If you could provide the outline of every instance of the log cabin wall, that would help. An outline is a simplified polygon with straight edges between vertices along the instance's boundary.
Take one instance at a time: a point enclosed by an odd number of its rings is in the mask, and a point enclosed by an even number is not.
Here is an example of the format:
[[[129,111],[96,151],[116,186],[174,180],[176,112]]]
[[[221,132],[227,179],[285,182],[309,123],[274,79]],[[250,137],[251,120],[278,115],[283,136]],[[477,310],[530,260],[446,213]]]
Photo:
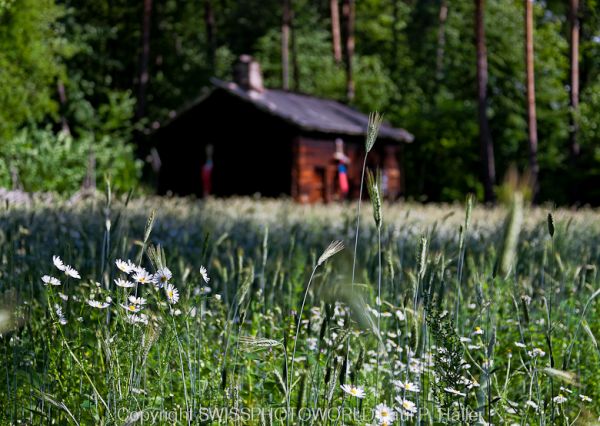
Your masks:
[[[292,183],[291,194],[294,199],[302,203],[327,202],[341,200],[337,182],[337,166],[334,159],[336,135],[330,138],[309,136],[303,135],[293,139],[293,163],[291,173],[291,179]],[[371,151],[367,159],[367,167],[373,170],[380,169],[384,177],[385,198],[393,200],[397,199],[402,194],[401,147],[395,144],[380,144]],[[350,185],[349,194],[351,198],[359,198],[360,184],[364,154],[364,143],[362,138],[345,137],[344,151],[351,161],[348,167],[348,177]]]
[[[384,196],[389,199],[394,200],[398,198],[403,192],[403,178],[401,168],[401,146],[393,145],[385,145],[381,148],[384,152],[382,168],[382,172],[384,180]]]
[[[335,179],[337,171],[333,156],[335,152],[335,145],[334,140],[316,139],[301,136],[295,138],[293,142],[292,195],[296,200],[303,203],[328,202],[333,200],[335,187]]]

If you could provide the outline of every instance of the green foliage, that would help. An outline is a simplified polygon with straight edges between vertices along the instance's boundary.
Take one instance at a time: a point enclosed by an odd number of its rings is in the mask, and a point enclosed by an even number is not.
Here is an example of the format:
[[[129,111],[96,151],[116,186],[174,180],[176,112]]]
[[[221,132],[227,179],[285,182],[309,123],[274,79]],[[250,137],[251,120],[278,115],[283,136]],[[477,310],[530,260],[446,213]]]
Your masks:
[[[443,315],[436,306],[437,301],[433,300],[426,307],[426,321],[437,349],[434,354],[435,366],[436,372],[439,379],[435,384],[436,389],[435,394],[436,399],[445,410],[452,411],[456,410],[453,403],[459,399],[456,395],[450,393],[445,389],[451,389],[462,393],[464,390],[464,383],[462,383],[462,371],[464,370],[463,351],[459,336],[457,335],[453,321],[447,311]]]
[[[331,43],[328,31],[300,27],[296,28],[297,62],[298,68],[297,77],[298,86],[295,88],[294,64],[290,62],[290,84],[293,89],[303,93],[341,100],[345,99],[346,81],[343,65],[336,64],[331,53]],[[362,111],[373,110],[383,110],[389,107],[389,103],[396,88],[380,58],[376,55],[357,55],[354,59],[354,76],[356,88],[355,98],[353,104]],[[281,87],[282,83],[281,58],[281,42],[279,29],[274,29],[257,41],[257,58],[261,64],[267,87]]]
[[[65,71],[61,60],[68,49],[68,43],[63,32],[63,27],[56,21],[63,15],[63,9],[52,0],[17,0],[0,2],[0,139],[10,137],[15,134],[16,130],[25,123],[43,120],[49,114],[56,114],[58,109],[55,97],[56,81]]]
[[[52,191],[69,194],[80,189],[89,172],[99,187],[104,187],[104,174],[109,176],[113,187],[118,190],[126,191],[135,186],[140,174],[140,162],[135,160],[132,147],[116,141],[107,136],[96,138],[90,133],[76,139],[62,132],[57,134],[50,129],[27,128],[20,131],[16,136],[0,145],[0,187],[20,187],[27,191]],[[111,125],[110,117],[106,116],[105,125]]]
[[[343,97],[345,80],[343,68],[335,64],[334,60],[331,54],[331,46],[328,32],[323,30],[305,29],[297,29],[296,38],[298,57],[298,88],[294,87],[293,64],[290,64],[290,85],[299,92],[338,99]],[[281,41],[279,29],[274,29],[257,41],[257,58],[261,64],[264,76],[266,87],[281,87],[282,83],[281,58]]]
[[[143,136],[209,87],[211,76],[231,79],[231,66],[238,54],[253,54],[261,61],[267,87],[281,88],[281,0],[265,0],[258,9],[255,0],[236,0],[183,2],[176,0],[152,1],[146,114],[142,117],[132,116],[139,87],[143,3],[124,0],[65,0],[0,0],[0,138],[5,141],[25,126],[43,128],[51,122],[55,131],[65,119],[77,140],[92,131],[97,139],[107,136],[125,144],[135,138],[143,156],[150,150]],[[356,95],[351,105],[362,111],[384,111],[386,120],[415,134],[415,143],[405,149],[406,196],[445,201],[461,199],[467,191],[481,197],[480,169],[475,72],[474,9],[472,0],[447,0],[448,14],[443,26],[440,21],[440,1],[363,0],[356,3],[354,78]],[[569,32],[568,5],[558,0],[534,3],[535,72],[540,172],[538,201],[568,202],[567,194],[573,181],[580,185],[582,200],[600,204],[600,193],[594,185],[600,173],[598,95],[600,84],[600,17],[598,0],[581,0],[581,94],[579,111],[573,111],[579,125],[578,139],[582,152],[576,168],[569,161]],[[485,7],[489,80],[488,84],[490,129],[495,150],[498,184],[512,164],[521,170],[528,167],[527,124],[526,120],[523,1],[489,0]],[[345,66],[333,59],[329,2],[292,1],[294,19],[290,43],[290,90],[346,101]],[[210,3],[214,17],[214,41],[210,46],[205,10]],[[62,81],[66,89],[66,103],[59,102],[57,84]],[[101,123],[108,116],[118,120],[117,128]]]

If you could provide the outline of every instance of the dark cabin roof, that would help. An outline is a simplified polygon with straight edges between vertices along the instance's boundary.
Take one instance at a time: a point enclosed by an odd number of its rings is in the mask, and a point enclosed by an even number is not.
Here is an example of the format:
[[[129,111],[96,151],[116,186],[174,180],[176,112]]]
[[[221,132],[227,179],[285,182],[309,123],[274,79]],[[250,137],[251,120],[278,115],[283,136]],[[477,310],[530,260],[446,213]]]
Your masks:
[[[260,92],[252,90],[245,90],[233,82],[225,82],[214,78],[210,81],[216,86],[216,90],[223,90],[230,94],[250,103],[269,114],[278,117],[295,126],[305,131],[351,135],[365,135],[368,123],[368,116],[348,106],[334,100],[319,98],[312,96],[274,89],[265,89]],[[414,136],[402,128],[395,128],[384,122],[380,128],[379,137],[396,141],[413,142]],[[209,96],[202,96],[174,117],[174,121],[179,116],[205,100]]]

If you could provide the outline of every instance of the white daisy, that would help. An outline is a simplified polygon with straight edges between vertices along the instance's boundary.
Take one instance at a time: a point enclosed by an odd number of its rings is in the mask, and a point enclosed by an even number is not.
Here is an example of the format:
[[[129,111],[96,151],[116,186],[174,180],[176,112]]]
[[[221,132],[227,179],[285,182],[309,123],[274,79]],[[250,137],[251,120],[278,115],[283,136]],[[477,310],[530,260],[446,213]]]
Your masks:
[[[108,307],[111,304],[107,302],[101,302],[96,300],[90,299],[91,300],[87,300],[88,305],[92,307],[100,309],[104,309]]]
[[[165,292],[167,296],[169,303],[174,304],[178,302],[179,298],[179,293],[175,286],[171,284],[167,284],[165,288]]]
[[[388,425],[393,423],[395,421],[396,415],[393,410],[383,403],[379,403],[375,408],[375,417],[378,421],[380,425],[384,424]]]
[[[592,399],[589,397],[585,395],[581,394],[579,396],[582,402],[592,402]]]
[[[133,280],[141,284],[153,283],[153,276],[147,272],[144,268],[139,268],[134,274],[132,278],[133,278]]]
[[[341,385],[341,389],[348,394],[356,397],[361,399],[365,397],[365,393],[363,389],[363,388],[360,387],[347,384],[343,384],[345,385]]]
[[[475,328],[472,334],[475,335],[482,335],[484,334],[484,330],[483,330],[479,327],[475,327]]]
[[[55,255],[54,257],[53,255],[53,262],[56,268],[62,271],[66,270],[65,269],[65,265],[63,263],[63,262],[60,257]]]
[[[526,348],[526,345],[524,343],[520,342],[514,342],[514,345],[519,348]]]
[[[134,270],[135,266],[132,262],[128,260],[127,262],[124,261],[120,259],[116,259],[115,263],[118,269],[127,274],[131,273]]]
[[[126,288],[131,288],[135,287],[135,284],[127,280],[124,280],[120,278],[114,280],[115,284],[119,287]]]
[[[558,404],[562,404],[567,401],[567,398],[565,397],[561,394],[560,394],[553,398],[553,401]]]
[[[525,402],[525,406],[526,405],[536,410],[538,409],[538,404],[531,400],[529,400]]]
[[[166,267],[159,269],[153,277],[154,282],[161,288],[168,283],[171,278],[172,278],[172,274],[170,270]]]
[[[210,279],[208,276],[206,268],[203,266],[201,266],[200,269],[200,273],[204,281],[208,284],[210,280]]]
[[[60,280],[54,277],[47,275],[45,275],[41,278],[45,286],[46,285],[50,284],[56,286],[62,285],[61,284]]]
[[[393,382],[398,388],[406,390],[406,391],[418,393],[420,390],[419,385],[411,382],[403,382],[399,380]]]
[[[76,279],[80,279],[81,278],[79,272],[73,268],[69,265],[67,265],[64,267],[64,271],[66,275]]]
[[[128,297],[129,302],[136,305],[140,305],[141,306],[146,304],[147,303],[146,299],[145,299],[141,297],[136,297],[132,295]]]
[[[59,297],[63,300],[68,302],[69,296],[61,292],[58,292]]]
[[[532,350],[527,352],[529,356],[533,358],[538,357],[544,357],[546,353],[541,349],[539,348],[535,348]]]
[[[466,396],[466,394],[454,389],[454,388],[447,387],[443,389],[445,390],[445,391],[451,394],[459,396]]]
[[[127,310],[128,312],[135,313],[140,311],[141,309],[142,308],[138,305],[134,304],[130,303],[132,304],[121,304],[120,306]]]
[[[63,313],[62,307],[60,305],[56,304],[55,303],[54,307],[56,314],[58,318],[58,322],[62,325],[68,324],[66,318]]]
[[[402,416],[413,417],[416,412],[417,412],[417,408],[415,404],[411,401],[400,397],[396,397],[396,401],[400,404],[400,408],[399,410],[402,415]]]
[[[126,320],[128,322],[132,324],[140,323],[147,324],[148,324],[148,319],[146,315],[144,314],[136,315],[138,314],[130,314],[132,315],[127,315]]]

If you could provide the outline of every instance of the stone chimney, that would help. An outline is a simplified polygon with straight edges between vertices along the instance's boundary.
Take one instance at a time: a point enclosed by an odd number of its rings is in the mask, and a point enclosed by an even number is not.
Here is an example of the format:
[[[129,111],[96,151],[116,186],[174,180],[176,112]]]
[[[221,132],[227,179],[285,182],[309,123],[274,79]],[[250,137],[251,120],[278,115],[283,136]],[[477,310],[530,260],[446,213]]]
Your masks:
[[[260,65],[251,55],[241,55],[238,59],[234,67],[234,81],[239,87],[247,91],[250,90],[263,93],[264,89]]]

